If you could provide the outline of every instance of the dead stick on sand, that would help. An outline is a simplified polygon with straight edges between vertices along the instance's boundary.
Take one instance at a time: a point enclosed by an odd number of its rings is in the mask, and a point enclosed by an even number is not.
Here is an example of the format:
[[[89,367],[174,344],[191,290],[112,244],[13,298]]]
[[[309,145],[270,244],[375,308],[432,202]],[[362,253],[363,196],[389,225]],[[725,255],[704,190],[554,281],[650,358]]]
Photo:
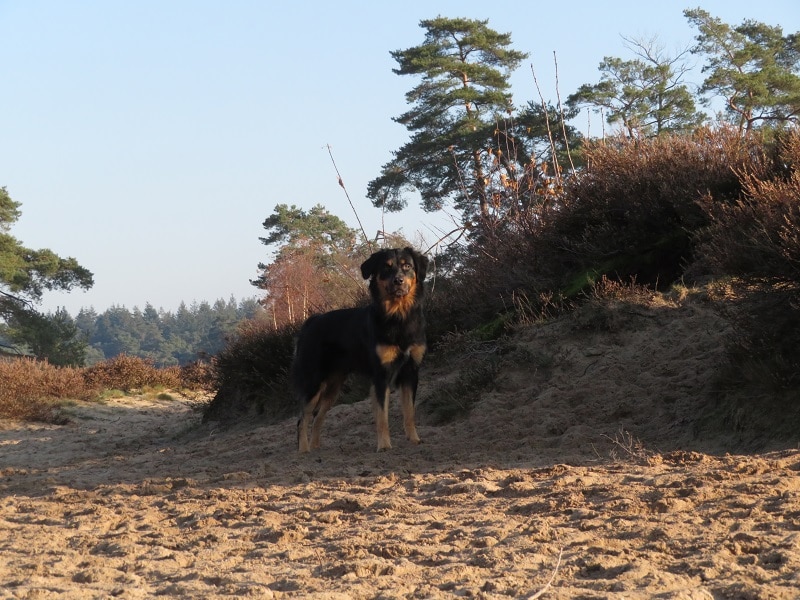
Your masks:
[[[554,569],[550,579],[544,587],[533,595],[528,598],[528,600],[534,600],[539,598],[548,591],[552,584],[556,576],[559,569],[563,554],[564,549],[563,546],[560,549],[556,565]]]

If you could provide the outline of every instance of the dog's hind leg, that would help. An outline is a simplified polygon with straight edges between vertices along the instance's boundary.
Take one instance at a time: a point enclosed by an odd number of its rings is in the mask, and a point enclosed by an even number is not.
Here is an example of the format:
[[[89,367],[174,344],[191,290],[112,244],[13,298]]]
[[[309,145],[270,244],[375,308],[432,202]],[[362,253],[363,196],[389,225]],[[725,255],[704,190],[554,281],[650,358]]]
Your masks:
[[[329,381],[321,392],[311,431],[311,436],[310,447],[312,450],[320,448],[320,441],[321,429],[326,415],[335,402],[339,392],[342,381]]]
[[[297,424],[298,450],[301,454],[309,452],[311,448],[309,444],[308,431],[309,424],[313,421],[317,411],[317,407],[324,389],[324,385],[319,388],[316,394],[312,397],[304,404],[302,412]]]
[[[380,451],[391,449],[388,418],[389,400],[389,395],[390,391],[387,385],[381,386],[382,391],[377,393],[375,385],[371,389],[371,395],[377,433],[377,450]]]

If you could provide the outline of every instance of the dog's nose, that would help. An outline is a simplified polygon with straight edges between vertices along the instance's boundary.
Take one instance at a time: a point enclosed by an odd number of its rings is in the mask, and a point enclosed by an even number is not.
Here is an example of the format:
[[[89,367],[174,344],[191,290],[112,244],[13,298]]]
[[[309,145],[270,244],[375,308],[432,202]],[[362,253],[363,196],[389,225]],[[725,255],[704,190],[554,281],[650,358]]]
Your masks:
[[[395,285],[402,285],[404,282],[404,277],[402,274],[398,274],[394,277],[394,281],[393,279]]]

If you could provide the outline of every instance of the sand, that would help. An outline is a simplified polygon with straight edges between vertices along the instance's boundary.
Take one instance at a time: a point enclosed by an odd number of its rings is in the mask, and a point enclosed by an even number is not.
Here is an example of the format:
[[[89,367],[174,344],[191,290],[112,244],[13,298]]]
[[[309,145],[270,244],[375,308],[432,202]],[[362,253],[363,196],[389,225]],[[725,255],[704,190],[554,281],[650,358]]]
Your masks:
[[[376,454],[371,409],[366,401],[335,407],[328,416],[321,450],[301,457],[295,450],[294,419],[271,425],[252,420],[232,426],[203,423],[195,405],[186,399],[158,400],[132,397],[68,407],[72,422],[64,426],[0,422],[0,598],[223,598],[630,598],[699,599],[800,598],[800,452],[783,443],[744,453],[748,441],[734,435],[705,433],[696,417],[700,403],[707,403],[715,367],[723,357],[724,320],[698,301],[653,306],[622,306],[600,313],[586,313],[522,330],[511,340],[471,348],[499,356],[495,384],[483,393],[469,415],[442,426],[426,422],[424,407],[456,369],[450,360],[434,358],[423,375],[420,391],[422,446],[405,441],[396,404],[392,412],[393,450]]]

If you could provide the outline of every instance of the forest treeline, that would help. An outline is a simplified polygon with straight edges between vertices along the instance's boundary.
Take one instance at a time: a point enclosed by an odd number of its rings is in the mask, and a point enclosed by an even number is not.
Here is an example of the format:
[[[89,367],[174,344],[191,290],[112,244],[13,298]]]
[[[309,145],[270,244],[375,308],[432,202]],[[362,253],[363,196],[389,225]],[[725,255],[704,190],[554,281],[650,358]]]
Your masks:
[[[205,301],[188,305],[182,302],[175,312],[155,308],[149,303],[142,309],[136,307],[129,309],[123,306],[113,306],[100,313],[91,308],[84,308],[74,317],[62,309],[48,315],[48,320],[65,331],[72,331],[72,335],[58,347],[49,349],[47,354],[51,363],[69,365],[93,365],[120,355],[134,356],[149,360],[159,367],[186,365],[200,358],[212,356],[221,350],[242,321],[256,318],[261,308],[255,299],[237,300],[232,296],[228,301],[220,299],[212,304]]]

